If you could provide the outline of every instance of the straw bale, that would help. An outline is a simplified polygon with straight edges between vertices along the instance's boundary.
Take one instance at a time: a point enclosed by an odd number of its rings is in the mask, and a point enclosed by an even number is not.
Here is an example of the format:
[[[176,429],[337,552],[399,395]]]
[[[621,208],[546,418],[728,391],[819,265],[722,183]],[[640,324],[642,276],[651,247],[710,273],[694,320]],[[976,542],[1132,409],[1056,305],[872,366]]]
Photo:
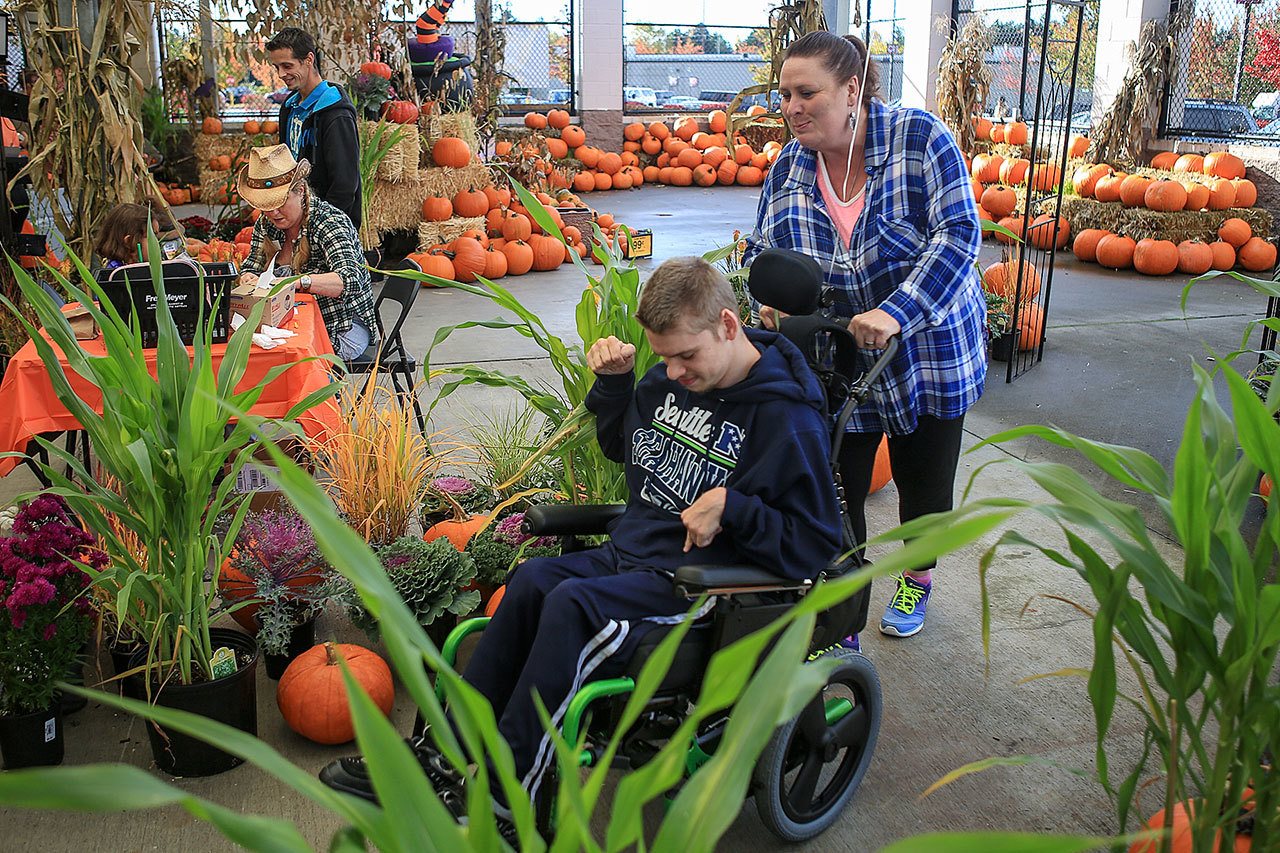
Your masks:
[[[390,124],[386,133],[400,131],[401,139],[388,150],[378,167],[375,178],[397,184],[409,179],[418,167],[421,143],[419,130],[417,124],[406,124],[400,125]],[[367,125],[376,125],[376,122],[366,122]]]
[[[787,128],[783,122],[774,120],[761,118],[756,120],[742,128],[740,132],[754,151],[760,151],[767,142],[773,141],[784,145],[789,139]]]
[[[431,164],[430,150],[438,140],[444,136],[452,136],[461,138],[473,152],[478,151],[479,142],[474,119],[470,112],[448,113],[437,113],[431,112],[420,117],[418,126],[420,130],[420,146],[422,153],[422,165]]]
[[[484,230],[485,217],[466,218],[462,217],[454,217],[442,222],[420,222],[418,229],[419,238],[418,247],[419,251],[424,251],[437,244],[450,242],[466,231],[474,229]]]
[[[211,159],[216,156],[226,155],[234,158],[236,154],[249,148],[249,138],[242,134],[208,134],[200,133],[195,135],[194,149],[196,157],[203,170]]]
[[[416,170],[406,180],[396,183],[379,179],[375,180],[368,210],[364,210],[364,219],[379,233],[394,230],[403,230],[416,228],[422,216],[422,203],[428,194],[423,185],[420,172]]]
[[[482,163],[472,163],[460,169],[444,167],[431,167],[420,170],[420,179],[425,191],[421,200],[428,196],[441,196],[451,198],[459,192],[470,189],[481,189],[492,184],[492,176],[487,166]]]
[[[235,184],[235,171],[217,171],[209,170],[204,164],[199,168],[201,203],[212,205],[219,203],[214,200],[221,196],[221,190],[229,184],[234,192]]]
[[[1217,241],[1217,232],[1224,220],[1231,217],[1237,217],[1248,222],[1256,235],[1265,238],[1272,236],[1273,217],[1267,210],[1256,208],[1235,208],[1224,211],[1198,211],[1160,212],[1142,208],[1126,208],[1118,202],[1107,203],[1071,196],[1062,200],[1062,215],[1068,220],[1073,234],[1088,228],[1096,228],[1125,234],[1136,240],[1147,238],[1171,240],[1176,243],[1190,239],[1198,239],[1207,242]]]

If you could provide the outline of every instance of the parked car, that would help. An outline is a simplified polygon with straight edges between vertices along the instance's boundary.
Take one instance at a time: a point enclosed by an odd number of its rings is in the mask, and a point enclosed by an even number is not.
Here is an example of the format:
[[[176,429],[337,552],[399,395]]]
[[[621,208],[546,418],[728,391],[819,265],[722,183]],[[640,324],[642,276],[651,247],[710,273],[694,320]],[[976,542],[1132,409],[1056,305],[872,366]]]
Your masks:
[[[645,107],[652,108],[656,108],[658,104],[656,93],[652,88],[628,86],[624,88],[624,102],[631,103],[637,103]]]
[[[732,102],[738,95],[738,91],[719,91],[714,90],[700,92],[701,108],[705,110],[719,109],[723,110],[727,109]]]
[[[1260,134],[1280,137],[1280,118],[1276,118],[1268,123],[1258,131]]]
[[[1092,128],[1092,114],[1090,109],[1072,114],[1070,121],[1070,130],[1074,132],[1082,133],[1086,133]]]
[[[1251,105],[1251,110],[1254,118],[1259,128],[1264,128],[1270,123],[1280,118],[1280,92],[1274,91],[1257,94]]]
[[[1179,130],[1227,135],[1254,133],[1258,128],[1253,116],[1247,108],[1232,101],[1217,99],[1189,99],[1184,102],[1183,117]]]
[[[701,100],[690,96],[672,96],[667,101],[662,104],[662,108],[668,110],[696,110],[701,108]]]

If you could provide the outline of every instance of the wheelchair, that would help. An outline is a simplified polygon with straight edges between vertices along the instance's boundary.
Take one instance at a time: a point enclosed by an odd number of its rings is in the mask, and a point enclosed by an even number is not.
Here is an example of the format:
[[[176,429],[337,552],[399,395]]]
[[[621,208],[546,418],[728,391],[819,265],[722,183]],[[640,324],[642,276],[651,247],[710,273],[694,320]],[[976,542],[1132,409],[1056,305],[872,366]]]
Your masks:
[[[691,599],[706,595],[715,601],[713,609],[683,639],[657,693],[623,738],[613,766],[628,770],[642,766],[670,740],[696,700],[709,659],[718,650],[770,624],[798,602],[817,582],[864,567],[844,511],[843,493],[835,463],[849,416],[867,398],[871,385],[897,353],[896,338],[861,379],[850,379],[859,358],[847,324],[820,313],[821,270],[813,259],[784,250],[768,250],[755,259],[750,285],[757,300],[791,313],[807,312],[784,320],[779,330],[803,351],[825,390],[833,431],[832,473],[839,493],[845,555],[815,572],[811,580],[790,580],[755,566],[685,566],[674,572],[675,593]],[[866,628],[870,586],[817,618],[809,657],[834,656],[839,660],[825,687],[798,716],[777,729],[756,764],[751,792],[764,825],[782,841],[797,842],[811,839],[830,827],[853,797],[868,768],[875,748],[882,714],[881,688],[874,664],[861,653],[838,645],[840,640]],[[621,676],[587,682],[572,698],[561,727],[567,741],[574,744],[585,731],[580,767],[599,763],[643,666],[666,633],[652,630],[639,644]],[[624,506],[538,506],[526,513],[525,532],[539,536],[557,536],[566,551],[583,548],[581,537],[605,534],[608,523],[622,514]],[[727,724],[728,710],[703,723],[688,751],[686,779],[714,753]],[[441,653],[452,667],[464,638],[485,628],[490,618],[473,618],[460,623],[448,636]],[[535,803],[541,833],[551,837],[556,785],[549,779]],[[781,289],[770,293],[770,283],[780,284]]]

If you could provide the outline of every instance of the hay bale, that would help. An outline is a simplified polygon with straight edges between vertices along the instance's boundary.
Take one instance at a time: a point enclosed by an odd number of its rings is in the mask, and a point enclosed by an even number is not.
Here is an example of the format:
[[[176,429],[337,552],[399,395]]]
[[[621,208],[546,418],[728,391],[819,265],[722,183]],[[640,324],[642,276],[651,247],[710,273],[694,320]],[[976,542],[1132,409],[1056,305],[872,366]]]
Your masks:
[[[246,152],[250,146],[249,138],[243,134],[208,134],[200,133],[195,135],[194,150],[202,171],[207,168],[207,164],[213,157],[225,155],[234,158],[240,153]]]
[[[418,251],[424,251],[437,244],[450,242],[468,230],[484,230],[485,217],[464,218],[460,217],[454,217],[442,222],[420,222],[418,226],[419,241],[418,246]]]
[[[447,113],[433,113],[420,116],[418,127],[420,131],[420,147],[423,158],[421,162],[424,166],[431,164],[430,152],[435,143],[444,136],[452,136],[460,138],[465,142],[472,152],[478,151],[479,142],[474,118],[469,112]]]
[[[740,132],[754,151],[761,151],[766,143],[772,141],[782,144],[786,143],[789,139],[785,124],[780,121],[761,118],[753,121],[740,129]]]
[[[464,190],[471,189],[480,189],[493,184],[492,176],[486,164],[474,162],[460,169],[444,167],[431,167],[420,170],[419,174],[425,193],[419,200],[419,204],[428,196],[441,196],[449,198]]]
[[[419,170],[406,174],[405,179],[397,183],[376,178],[368,209],[364,211],[364,220],[379,234],[394,230],[404,230],[416,228],[422,216],[422,203],[428,194],[424,188]]]
[[[1118,202],[1105,203],[1069,195],[1062,200],[1062,215],[1068,220],[1073,234],[1087,228],[1096,228],[1124,234],[1136,240],[1147,238],[1170,240],[1175,243],[1190,239],[1214,242],[1223,221],[1231,217],[1237,217],[1249,223],[1255,235],[1265,238],[1272,236],[1273,218],[1268,211],[1257,208],[1235,208],[1224,211],[1193,211],[1162,212],[1141,208],[1126,208]]]
[[[221,201],[223,188],[229,188],[229,192],[234,192],[236,187],[235,171],[212,171],[203,166],[199,169],[201,201],[206,204],[212,205],[226,203]]]
[[[400,183],[417,170],[421,143],[419,130],[416,124],[388,124],[386,133],[400,131],[400,139],[395,145],[391,146],[377,168],[374,178],[394,183]],[[379,122],[364,121],[365,129],[361,135],[371,134]]]

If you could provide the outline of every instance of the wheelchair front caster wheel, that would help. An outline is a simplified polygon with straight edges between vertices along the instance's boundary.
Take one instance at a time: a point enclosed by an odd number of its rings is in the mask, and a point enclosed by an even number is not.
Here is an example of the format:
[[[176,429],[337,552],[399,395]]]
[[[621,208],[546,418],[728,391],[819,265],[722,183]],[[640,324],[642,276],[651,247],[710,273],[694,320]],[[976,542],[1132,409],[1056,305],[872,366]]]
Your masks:
[[[801,714],[776,730],[755,768],[753,791],[760,816],[766,827],[783,841],[796,842],[810,840],[830,827],[853,796],[870,763],[878,735],[882,711],[881,686],[874,665],[862,655],[849,649],[836,649],[827,653],[841,659],[820,696],[810,703]]]

